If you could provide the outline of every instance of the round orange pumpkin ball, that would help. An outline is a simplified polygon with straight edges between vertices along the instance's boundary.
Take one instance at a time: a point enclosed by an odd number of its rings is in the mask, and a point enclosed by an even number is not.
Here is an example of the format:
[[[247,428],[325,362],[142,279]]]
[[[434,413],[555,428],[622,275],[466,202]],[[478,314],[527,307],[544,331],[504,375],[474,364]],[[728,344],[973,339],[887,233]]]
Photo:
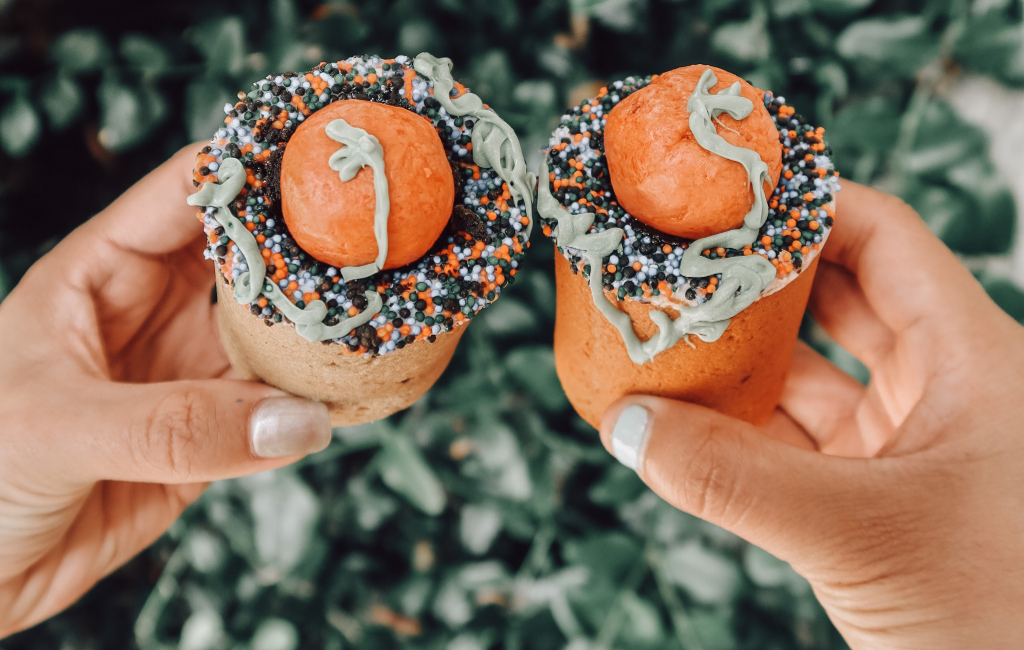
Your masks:
[[[662,232],[689,239],[697,239],[740,227],[754,200],[753,193],[742,165],[707,151],[698,144],[689,128],[687,103],[707,65],[693,65],[661,74],[649,85],[623,99],[607,116],[604,135],[607,160],[612,185],[618,202],[637,219]],[[732,73],[712,67],[718,81],[708,92],[714,93],[740,81],[742,96],[753,102],[754,108],[748,117],[738,121],[723,113],[718,118],[717,133],[731,144],[755,150],[768,166],[770,181],[764,184],[765,195],[770,196],[779,179],[782,167],[782,150],[777,129],[763,102],[763,93]]]
[[[453,175],[439,136],[428,120],[406,109],[362,100],[336,101],[315,112],[298,127],[286,144],[280,174],[281,208],[286,225],[299,246],[316,259],[340,268],[373,263],[379,252],[374,230],[375,194],[372,169],[365,165],[351,180],[341,181],[338,171],[329,168],[329,159],[343,144],[327,136],[325,129],[329,122],[339,118],[377,138],[382,148],[390,205],[388,220],[388,248],[384,269],[402,267],[420,258],[437,239],[450,218],[454,199]]]

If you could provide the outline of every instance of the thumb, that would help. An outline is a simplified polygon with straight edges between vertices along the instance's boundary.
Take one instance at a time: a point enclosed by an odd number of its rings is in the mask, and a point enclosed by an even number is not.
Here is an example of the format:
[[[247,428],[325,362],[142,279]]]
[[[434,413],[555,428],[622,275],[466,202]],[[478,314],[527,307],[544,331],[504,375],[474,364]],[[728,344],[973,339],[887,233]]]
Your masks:
[[[849,513],[862,493],[862,461],[834,457],[786,444],[763,434],[754,426],[700,406],[656,397],[633,396],[617,401],[604,415],[601,430],[603,444],[618,460],[635,471],[651,489],[675,507],[729,530],[788,562],[807,553],[824,534],[837,531],[839,513]]]
[[[202,482],[250,474],[282,466],[326,447],[331,439],[331,424],[327,407],[321,403],[291,395],[256,382],[215,379],[145,384],[120,384],[106,383],[78,417],[78,425],[85,435],[88,461],[79,464],[92,474],[86,480],[116,480],[167,483],[172,484]]]

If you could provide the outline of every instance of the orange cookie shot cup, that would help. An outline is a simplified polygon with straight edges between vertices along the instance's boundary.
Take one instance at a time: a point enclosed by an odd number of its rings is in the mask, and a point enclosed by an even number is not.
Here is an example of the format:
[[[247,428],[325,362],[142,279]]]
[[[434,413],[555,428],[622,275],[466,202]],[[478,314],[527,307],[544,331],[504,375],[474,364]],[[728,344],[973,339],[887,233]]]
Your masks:
[[[812,127],[780,98],[756,89],[732,74],[707,66],[691,66],[660,75],[617,81],[602,89],[596,97],[567,112],[552,137],[546,160],[549,178],[541,179],[540,217],[545,233],[555,237],[557,308],[554,341],[556,369],[569,401],[584,420],[597,428],[608,406],[625,395],[648,394],[697,403],[757,425],[769,420],[781,397],[820,253],[832,225],[838,184],[822,129]],[[763,191],[763,212],[755,200],[755,187]]]
[[[422,396],[444,372],[471,318],[494,301],[512,280],[528,245],[533,207],[520,147],[509,127],[466,88],[450,78],[450,61],[422,54],[415,58],[356,57],[315,67],[309,73],[268,76],[226,110],[224,125],[198,156],[194,179],[198,192],[190,198],[208,235],[207,257],[214,260],[219,329],[223,347],[237,375],[326,403],[334,426],[371,422],[406,408]],[[484,121],[490,144],[514,156],[473,155],[473,128]]]

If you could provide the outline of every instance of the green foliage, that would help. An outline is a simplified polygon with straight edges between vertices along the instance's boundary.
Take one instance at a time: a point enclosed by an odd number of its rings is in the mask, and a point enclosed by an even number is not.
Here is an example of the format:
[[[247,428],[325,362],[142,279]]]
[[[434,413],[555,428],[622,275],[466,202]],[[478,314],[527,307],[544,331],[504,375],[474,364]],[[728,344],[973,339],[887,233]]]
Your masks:
[[[549,245],[538,236],[514,287],[472,324],[447,374],[422,402],[383,423],[336,430],[331,448],[288,469],[215,484],[152,549],[101,584],[77,606],[35,629],[0,643],[3,650],[44,647],[241,650],[391,648],[463,650],[845,648],[806,584],[787,564],[661,502],[603,450],[593,430],[575,415],[560,388],[551,350],[555,298]],[[563,107],[610,79],[697,63],[719,65],[783,96],[814,123],[824,125],[842,176],[895,189],[960,255],[1005,255],[1013,238],[1016,206],[990,159],[985,134],[962,119],[942,97],[959,74],[983,74],[1007,85],[1024,86],[1021,4],[1009,0],[442,0],[262,0],[258,2],[144,3],[109,0],[104,11],[68,0],[47,4],[18,0],[0,6],[0,299],[43,251],[179,147],[211,136],[236,92],[264,75],[367,52],[413,55],[424,49],[454,59],[456,72],[515,127],[534,166]],[[995,300],[1016,319],[1024,321],[1024,292],[1000,276],[983,270],[978,277]],[[68,186],[53,220],[26,218],[45,206],[32,197],[51,196],[54,160]],[[863,382],[868,370],[839,346],[813,339],[827,357]]]

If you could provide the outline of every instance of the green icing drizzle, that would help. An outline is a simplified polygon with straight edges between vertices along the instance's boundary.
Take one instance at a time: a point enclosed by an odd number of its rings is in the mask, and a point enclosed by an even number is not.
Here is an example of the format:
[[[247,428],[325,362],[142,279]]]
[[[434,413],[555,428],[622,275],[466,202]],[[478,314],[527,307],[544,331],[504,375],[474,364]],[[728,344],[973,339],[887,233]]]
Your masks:
[[[382,308],[382,299],[376,291],[363,292],[368,304],[363,312],[329,327],[322,322],[327,315],[327,305],[321,300],[315,300],[301,310],[285,296],[275,284],[266,281],[266,268],[254,236],[231,215],[222,213],[222,209],[234,201],[245,184],[246,176],[242,163],[236,158],[223,158],[218,169],[218,182],[204,183],[202,187],[187,199],[189,205],[200,207],[214,207],[213,216],[237,246],[246,261],[249,271],[241,274],[235,281],[234,298],[238,303],[247,304],[254,302],[262,292],[272,304],[295,324],[296,333],[312,343],[341,337],[369,321]]]
[[[339,270],[346,281],[369,277],[382,269],[387,255],[388,247],[388,219],[390,208],[388,185],[384,167],[383,150],[377,138],[360,128],[351,126],[344,119],[336,119],[328,123],[325,129],[327,136],[336,141],[345,145],[332,154],[328,163],[331,169],[339,172],[340,181],[346,182],[354,178],[365,165],[372,169],[375,195],[374,232],[378,246],[378,253],[374,263],[353,267],[346,267]]]
[[[234,297],[238,303],[251,303],[257,299],[266,274],[266,269],[261,256],[258,244],[253,236],[231,215],[222,212],[239,194],[246,182],[246,173],[241,162],[234,158],[224,158],[220,163],[218,171],[218,182],[205,182],[198,191],[187,198],[188,205],[199,207],[214,207],[213,215],[215,219],[225,230],[229,238],[236,243],[249,268],[249,272],[241,274],[234,284]],[[260,260],[257,264],[253,265],[252,260]]]
[[[528,171],[521,147],[513,129],[492,111],[483,107],[483,102],[475,93],[467,92],[457,98],[451,98],[450,93],[454,86],[454,81],[451,75],[452,63],[447,57],[439,59],[427,53],[421,53],[415,58],[413,66],[417,73],[432,81],[434,85],[433,98],[453,117],[469,115],[478,120],[472,132],[473,160],[478,166],[493,168],[500,178],[507,183],[514,201],[523,200],[529,220],[525,233],[529,238],[533,225],[532,202],[532,191],[536,178]]]
[[[713,260],[700,255],[703,250],[720,247],[740,249],[754,241],[768,214],[768,207],[762,184],[769,178],[767,166],[753,150],[732,145],[718,135],[714,125],[718,116],[725,113],[738,120],[746,118],[753,111],[753,103],[740,95],[739,81],[716,94],[708,93],[718,80],[709,67],[703,73],[688,101],[689,127],[701,147],[717,155],[741,164],[746,171],[755,199],[741,227],[694,241],[686,250],[680,264],[680,274],[686,277],[703,277],[722,274],[718,288],[709,300],[697,306],[679,306],[680,315],[674,321],[662,311],[652,310],[648,314],[658,328],[658,334],[644,343],[637,338],[628,315],[618,310],[602,291],[603,259],[616,250],[624,234],[622,229],[614,228],[598,233],[586,234],[595,219],[592,213],[571,214],[551,195],[546,163],[538,197],[538,210],[543,217],[557,221],[553,235],[558,245],[584,251],[590,266],[590,288],[597,308],[620,331],[632,362],[642,365],[658,354],[692,334],[708,343],[718,340],[727,328],[732,318],[755,301],[774,279],[777,272],[769,260],[758,254]]]

